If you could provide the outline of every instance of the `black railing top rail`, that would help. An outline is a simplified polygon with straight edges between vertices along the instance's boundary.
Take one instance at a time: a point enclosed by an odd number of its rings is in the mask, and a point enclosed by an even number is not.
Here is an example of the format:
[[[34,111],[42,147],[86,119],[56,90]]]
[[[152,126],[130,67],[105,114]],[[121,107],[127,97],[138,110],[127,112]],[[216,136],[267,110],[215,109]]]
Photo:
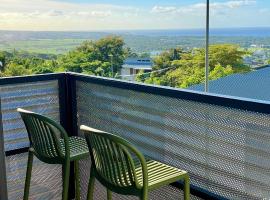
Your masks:
[[[32,75],[22,76],[8,77],[4,77],[0,78],[0,86],[14,84],[27,83],[31,82],[44,81],[56,80],[62,78],[66,76],[66,73],[49,73],[47,74]]]

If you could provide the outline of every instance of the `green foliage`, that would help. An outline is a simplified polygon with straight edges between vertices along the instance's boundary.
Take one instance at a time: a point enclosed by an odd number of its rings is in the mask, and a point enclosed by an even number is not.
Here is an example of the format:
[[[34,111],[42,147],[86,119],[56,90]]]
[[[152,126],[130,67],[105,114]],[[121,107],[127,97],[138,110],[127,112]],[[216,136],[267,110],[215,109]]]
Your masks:
[[[140,56],[136,53],[134,52],[133,52],[131,48],[127,47],[128,48],[125,48],[124,52],[125,58],[138,57]]]
[[[243,65],[243,57],[246,53],[245,51],[239,50],[240,47],[236,45],[228,44],[225,44],[221,45],[211,45],[210,48],[210,64],[208,64],[212,67],[217,65],[218,63],[223,66],[227,66],[229,65],[234,66],[234,68],[242,67]]]
[[[109,36],[96,41],[97,42],[87,41],[83,42],[79,47],[65,55],[59,58],[59,65],[66,71],[70,71],[74,72],[90,74],[95,75],[112,77],[114,72],[114,76],[118,72],[119,72],[123,64],[125,57],[124,43],[122,39],[116,36]]]
[[[6,63],[6,54],[5,56],[4,52],[0,52],[0,71],[3,71],[5,67]]]
[[[86,41],[76,48],[65,55],[60,55],[57,57],[53,55],[47,55],[34,53],[20,52],[14,50],[12,54],[10,54],[7,62],[7,57],[5,53],[0,52],[0,60],[3,64],[1,71],[1,75],[3,76],[24,75],[33,73],[34,74],[39,74],[56,72],[67,71],[90,74],[94,75],[112,77],[116,75],[119,72],[125,58],[125,49],[123,48],[124,44],[122,38],[114,36],[109,36],[99,40],[95,42],[91,41]],[[8,65],[5,64],[8,62]]]
[[[158,70],[166,68],[171,67],[171,62],[175,60],[179,60],[181,57],[182,52],[183,54],[183,50],[179,48],[177,49],[172,49],[168,51],[166,51],[162,53],[154,59],[154,65],[153,70]]]
[[[83,73],[92,75],[96,75],[101,76],[110,77],[112,76],[111,71],[111,64],[108,62],[104,62],[96,60],[97,61],[89,62],[82,64]]]
[[[150,77],[146,78],[142,78],[142,74],[138,75],[137,79],[146,83],[169,86],[173,87],[186,88],[192,85],[197,84],[204,82],[205,78],[205,48],[197,48],[185,53],[182,49],[174,49],[162,53],[154,59],[154,71],[159,70],[156,72],[151,73]],[[213,80],[236,73],[248,72],[251,69],[243,64],[243,56],[247,54],[247,52],[240,49],[237,45],[229,44],[218,44],[216,45],[211,45],[209,48],[210,57],[209,55],[209,66],[210,68],[209,79]],[[164,69],[163,71],[159,69]]]
[[[40,74],[56,72],[58,67],[57,62],[55,59],[49,60],[41,58],[36,54],[32,54],[24,52],[19,52],[15,51],[12,53],[6,54],[5,64],[1,70],[1,76],[18,76],[32,74]],[[46,56],[51,58],[49,54]]]
[[[33,74],[39,74],[65,71],[69,71],[107,77],[116,77],[120,70],[125,58],[135,56],[149,57],[150,55],[144,53],[140,54],[135,53],[129,48],[124,48],[124,43],[122,38],[115,36],[109,36],[96,41],[84,41],[81,45],[64,55],[55,56],[33,53],[13,51],[13,53],[4,52],[0,52],[1,70],[1,76],[15,76]],[[202,83],[205,79],[205,48],[196,48],[186,51],[180,48],[175,48],[161,53],[160,55],[154,58],[153,73],[145,73],[142,69],[136,78],[137,81],[152,84],[169,86],[173,87],[186,88],[192,85]],[[236,45],[230,44],[218,44],[209,46],[210,55],[209,60],[210,71],[208,79],[213,80],[236,73],[248,72],[251,69],[243,64],[243,56],[247,56],[250,52],[240,48]]]
[[[144,70],[140,70],[136,77],[136,81],[139,82],[145,82],[147,78],[151,77],[150,76],[150,73],[145,73],[145,71]]]
[[[125,59],[126,58],[147,58],[151,57],[151,54],[147,52],[137,53],[133,51],[132,50],[130,47],[126,47],[124,50]]]
[[[18,65],[17,63],[13,63],[13,62],[8,64],[5,71],[3,72],[1,72],[1,76],[7,77],[10,76],[15,76],[28,75],[32,74],[31,70],[30,70],[26,68],[22,65]]]
[[[55,60],[46,60],[42,62],[42,64],[35,66],[32,70],[33,73],[36,74],[43,74],[56,72],[55,71],[57,67],[57,64]]]
[[[209,78],[211,80],[215,80],[220,78],[223,77],[230,75],[234,73],[233,68],[229,65],[225,67],[223,67],[219,64],[217,64],[214,69],[210,71]]]

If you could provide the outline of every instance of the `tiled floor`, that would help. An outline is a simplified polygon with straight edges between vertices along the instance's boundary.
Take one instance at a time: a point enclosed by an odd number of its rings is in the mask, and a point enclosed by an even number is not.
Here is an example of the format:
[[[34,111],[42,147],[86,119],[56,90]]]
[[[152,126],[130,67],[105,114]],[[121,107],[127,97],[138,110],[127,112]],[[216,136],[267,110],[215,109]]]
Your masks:
[[[34,200],[41,199],[39,200],[54,199],[61,199],[61,165],[50,165],[42,163],[38,160],[34,158],[34,164],[33,168],[32,175],[30,190],[30,199]],[[17,155],[13,156],[10,156],[6,158],[8,185],[8,194],[9,200],[19,200],[23,198],[23,192],[25,176],[27,160],[27,153]]]
[[[54,200],[61,199],[61,165],[50,165],[42,163],[35,158],[34,163],[32,178],[31,182],[30,197],[31,200],[47,200],[52,199]],[[8,182],[8,190],[9,200],[21,200],[23,195],[23,190],[27,159],[27,153],[18,155],[6,157],[7,170]],[[150,194],[150,199],[161,200],[170,200],[183,199],[183,193],[177,189],[171,186],[167,186],[155,191]],[[86,189],[88,181],[89,169],[89,160],[85,160],[80,163],[81,182],[82,192],[82,200],[86,199]],[[104,187],[102,187],[100,183],[96,182],[95,189],[94,199],[101,200],[106,199],[106,191]],[[139,199],[134,197],[129,196],[125,196],[114,194],[113,199],[121,200],[134,199]],[[191,199],[200,199],[194,196],[193,195]]]

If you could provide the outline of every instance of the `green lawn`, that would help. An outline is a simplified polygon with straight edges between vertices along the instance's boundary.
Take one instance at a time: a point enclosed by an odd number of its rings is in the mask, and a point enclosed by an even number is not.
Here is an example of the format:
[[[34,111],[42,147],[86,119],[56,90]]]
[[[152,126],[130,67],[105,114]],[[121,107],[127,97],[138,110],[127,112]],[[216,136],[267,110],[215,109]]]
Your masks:
[[[0,43],[0,50],[11,51],[15,50],[13,49],[19,50],[26,51],[34,53],[56,54],[63,54],[81,44],[84,40],[85,39],[41,39],[39,40],[18,41],[10,42],[6,42]]]

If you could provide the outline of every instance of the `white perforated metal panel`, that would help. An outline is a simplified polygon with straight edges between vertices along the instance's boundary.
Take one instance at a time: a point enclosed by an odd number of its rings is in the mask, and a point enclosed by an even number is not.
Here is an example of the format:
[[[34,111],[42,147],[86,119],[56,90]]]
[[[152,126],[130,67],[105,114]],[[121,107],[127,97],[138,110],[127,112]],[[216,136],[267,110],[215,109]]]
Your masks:
[[[269,171],[270,161],[270,116],[263,114],[218,106],[145,93],[77,81],[77,97],[78,125],[82,124],[90,126],[120,135],[133,143],[146,155],[161,161],[188,171],[191,176],[191,183],[212,192],[231,199],[266,199],[270,198],[270,175]]]
[[[23,148],[29,146],[28,136],[23,123],[19,114],[16,110],[19,107],[47,115],[59,121],[60,117],[59,112],[58,82],[59,81],[43,81],[41,82],[25,83],[0,86],[0,92],[2,112],[2,116],[4,136],[5,151],[8,151]]]

